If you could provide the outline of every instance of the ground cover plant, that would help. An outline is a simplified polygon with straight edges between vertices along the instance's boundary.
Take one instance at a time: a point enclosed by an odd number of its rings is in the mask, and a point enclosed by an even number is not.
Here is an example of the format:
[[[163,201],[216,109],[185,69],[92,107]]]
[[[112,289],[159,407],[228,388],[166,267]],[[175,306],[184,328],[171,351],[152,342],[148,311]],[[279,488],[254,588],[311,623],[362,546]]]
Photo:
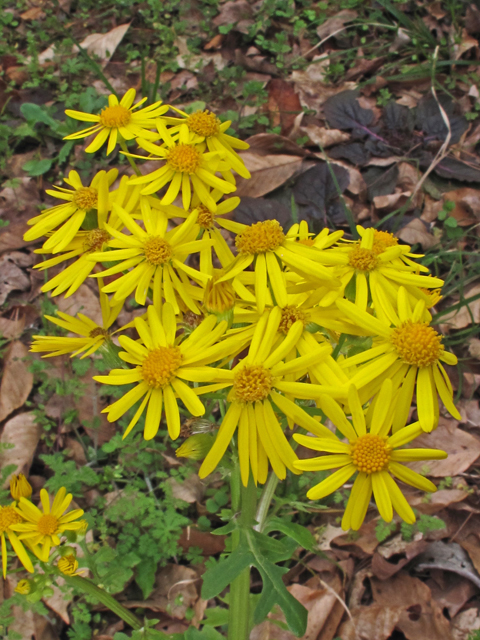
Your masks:
[[[479,165],[478,6],[459,2],[398,3],[218,2],[102,3],[6,3],[2,17],[1,85],[2,197],[0,346],[4,366],[0,389],[1,459],[0,528],[3,582],[0,622],[3,637],[210,639],[277,638],[473,639],[480,629],[477,478],[478,440],[478,267],[477,234]]]

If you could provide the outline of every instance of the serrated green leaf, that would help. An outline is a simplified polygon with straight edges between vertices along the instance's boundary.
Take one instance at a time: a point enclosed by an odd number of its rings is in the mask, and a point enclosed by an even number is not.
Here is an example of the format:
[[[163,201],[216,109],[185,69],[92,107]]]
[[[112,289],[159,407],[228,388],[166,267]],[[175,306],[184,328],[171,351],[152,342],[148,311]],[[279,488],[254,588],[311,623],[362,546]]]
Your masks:
[[[242,571],[253,563],[253,556],[242,544],[226,559],[220,560],[215,566],[211,568],[203,575],[202,598],[208,600],[216,596],[232,582]]]
[[[48,172],[52,166],[53,160],[49,159],[42,159],[40,160],[31,160],[25,163],[22,167],[23,170],[27,172],[30,177],[34,177],[42,175]]]
[[[22,114],[26,119],[29,124],[40,122],[45,124],[55,129],[59,123],[55,120],[38,105],[33,103],[25,103],[21,105],[20,110]]]

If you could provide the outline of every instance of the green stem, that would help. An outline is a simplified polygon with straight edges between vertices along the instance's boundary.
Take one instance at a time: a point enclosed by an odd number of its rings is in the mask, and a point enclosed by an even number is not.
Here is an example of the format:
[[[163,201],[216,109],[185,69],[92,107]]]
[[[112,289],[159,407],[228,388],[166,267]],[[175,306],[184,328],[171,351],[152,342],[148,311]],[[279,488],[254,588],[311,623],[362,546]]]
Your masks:
[[[273,496],[274,496],[279,480],[275,473],[271,472],[267,482],[264,486],[257,510],[256,515],[257,524],[253,528],[259,532],[262,533],[265,526],[266,520]]]
[[[250,595],[250,568],[247,568],[230,584],[228,640],[248,640],[250,629],[250,613],[249,609]],[[250,475],[248,486],[244,487],[240,479],[238,461],[232,473],[232,506],[235,512],[240,509],[239,522],[240,528],[252,528],[255,522],[256,500],[257,491],[252,476]],[[236,529],[232,534],[232,551],[237,548],[240,538],[240,530]],[[240,485],[240,490],[238,493],[238,485]]]
[[[134,629],[141,629],[144,625],[134,614],[119,603],[110,595],[89,580],[80,576],[67,576],[63,574],[62,575],[67,584],[76,587],[85,593],[96,598],[105,606],[119,617]]]
[[[138,167],[135,162],[135,161],[130,155],[126,155],[126,157],[132,168],[137,176],[141,176],[142,175]],[[128,148],[124,140],[120,139],[119,142],[121,149],[128,154]]]

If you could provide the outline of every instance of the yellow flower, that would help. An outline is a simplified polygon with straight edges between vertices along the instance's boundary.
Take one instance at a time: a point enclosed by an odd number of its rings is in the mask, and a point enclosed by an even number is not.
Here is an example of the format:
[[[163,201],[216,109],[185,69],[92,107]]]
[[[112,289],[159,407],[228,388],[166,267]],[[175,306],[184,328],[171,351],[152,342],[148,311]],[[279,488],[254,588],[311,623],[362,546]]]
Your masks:
[[[23,579],[18,582],[16,587],[15,587],[14,591],[22,595],[27,595],[30,593],[31,589],[31,583],[28,579]]]
[[[231,166],[241,177],[249,179],[251,176],[241,157],[236,153],[235,149],[248,149],[250,145],[247,143],[225,133],[231,125],[231,121],[221,122],[215,114],[207,110],[203,111],[199,110],[189,115],[175,107],[171,108],[185,117],[181,119],[168,117],[164,118],[164,123],[174,125],[169,131],[170,135],[174,138],[179,135],[182,125],[186,125],[190,133],[195,135],[199,142],[205,141],[209,150],[213,152],[218,151],[226,155]]]
[[[108,341],[112,334],[109,329],[116,319],[123,305],[121,303],[111,308],[107,296],[100,291],[100,299],[103,321],[101,326],[80,312],[74,317],[62,312],[57,311],[58,318],[47,315],[43,316],[53,323],[71,333],[77,334],[78,337],[60,336],[50,336],[34,335],[30,351],[36,353],[45,353],[44,357],[51,357],[71,353],[73,357],[83,353],[82,359],[92,354]],[[104,282],[100,281],[100,287]]]
[[[230,279],[238,275],[255,261],[255,278],[254,282],[256,302],[259,313],[263,313],[268,297],[268,286],[270,285],[277,304],[281,307],[287,306],[287,282],[283,268],[284,264],[291,270],[310,281],[316,282],[317,286],[326,285],[332,288],[339,287],[340,282],[332,271],[319,262],[327,252],[297,242],[298,225],[294,225],[286,235],[277,220],[267,220],[250,226],[242,225],[243,231],[236,236],[235,243],[239,254],[233,263],[225,269],[225,274],[219,281]]]
[[[425,491],[436,491],[435,484],[401,463],[410,461],[443,459],[448,456],[445,452],[434,449],[399,449],[423,433],[421,426],[416,422],[400,430],[395,434],[388,437],[393,418],[392,383],[387,379],[383,384],[373,410],[368,412],[366,418],[355,386],[351,385],[347,394],[352,417],[352,424],[346,417],[340,406],[328,396],[321,396],[319,403],[325,414],[348,441],[343,443],[339,438],[316,438],[295,434],[293,439],[308,448],[330,454],[294,463],[296,468],[303,471],[316,471],[338,468],[340,469],[308,491],[307,497],[312,500],[318,500],[336,491],[358,471],[342,521],[342,529],[359,529],[365,517],[371,497],[372,491],[381,516],[387,522],[391,522],[394,509],[402,519],[412,525],[415,521],[415,515],[392,476],[407,484]]]
[[[69,110],[65,111],[66,115],[74,119],[92,123],[88,128],[66,136],[65,140],[74,140],[84,138],[94,134],[98,134],[85,150],[88,153],[93,153],[100,149],[108,138],[107,156],[113,151],[118,141],[135,139],[140,136],[155,139],[156,134],[151,133],[149,129],[155,128],[155,120],[168,111],[168,105],[162,106],[161,100],[138,111],[137,110],[148,98],[144,98],[132,107],[137,92],[133,89],[129,89],[120,101],[112,93],[108,98],[108,105],[98,115]]]
[[[138,139],[137,144],[154,156],[148,158],[166,162],[161,168],[149,174],[131,180],[131,185],[148,184],[141,193],[146,195],[154,193],[166,185],[170,183],[165,195],[161,198],[160,203],[166,205],[172,204],[180,192],[182,193],[182,203],[185,210],[190,208],[192,196],[192,190],[198,197],[200,201],[212,210],[216,211],[216,203],[208,191],[210,187],[226,194],[235,191],[235,181],[230,171],[231,165],[223,159],[219,152],[204,152],[205,144],[194,144],[185,125],[181,130],[177,142],[173,139],[162,122],[157,119],[157,127],[165,143],[161,147],[146,140]],[[220,171],[225,179],[215,176]]]
[[[418,275],[419,270],[428,273],[427,268],[412,261],[409,257],[419,257],[410,253],[410,247],[399,245],[396,237],[389,233],[371,228],[356,227],[362,239],[356,242],[347,242],[330,249],[326,252],[329,258],[339,266],[338,273],[345,288],[355,277],[355,303],[360,309],[366,310],[370,294],[377,318],[393,321],[397,312],[395,308],[396,294],[400,285],[431,288],[437,288],[443,286],[443,280],[426,275]]]
[[[438,393],[448,411],[457,419],[462,419],[453,403],[453,390],[447,374],[442,364],[456,365],[457,359],[455,355],[445,350],[442,340],[442,336],[424,321],[425,303],[422,299],[418,301],[412,311],[406,290],[401,286],[398,293],[398,322],[392,327],[389,322],[372,316],[349,301],[339,299],[336,303],[340,310],[358,326],[364,329],[365,335],[379,336],[374,341],[372,348],[343,361],[341,367],[347,367],[361,365],[350,381],[362,392],[360,396],[366,400],[373,395],[385,376],[394,377],[397,386],[400,386],[397,414],[394,423],[394,431],[403,424],[410,407],[415,386],[419,420],[424,431],[431,431],[438,423]]]
[[[113,250],[91,253],[89,260],[104,262],[120,262],[116,265],[92,277],[105,277],[133,269],[102,288],[105,293],[114,293],[113,302],[121,302],[135,290],[135,301],[144,306],[151,286],[155,305],[160,304],[162,297],[172,304],[177,314],[179,310],[177,295],[193,313],[199,313],[199,309],[192,296],[193,287],[190,283],[190,278],[203,284],[211,277],[183,264],[189,255],[211,245],[212,240],[195,240],[198,234],[197,214],[192,215],[185,222],[171,230],[167,231],[168,218],[157,211],[154,217],[147,200],[142,200],[142,219],[146,229],[141,228],[126,210],[114,204],[113,209],[130,233],[130,236],[119,232],[107,224],[106,228],[113,238],[107,245]],[[197,299],[201,299],[204,293],[200,290]]]
[[[168,430],[171,438],[176,439],[180,432],[180,417],[177,398],[181,400],[189,412],[194,416],[200,416],[205,413],[205,409],[197,394],[209,391],[209,387],[192,389],[185,381],[202,382],[203,369],[210,369],[199,365],[209,364],[229,354],[228,343],[215,344],[224,333],[226,328],[226,321],[216,325],[216,316],[209,316],[185,339],[180,342],[175,340],[177,325],[173,306],[166,302],[162,308],[161,320],[153,304],[147,308],[148,324],[141,318],[135,318],[135,326],[142,342],[137,342],[126,336],[119,336],[119,342],[125,350],[119,354],[120,358],[129,363],[135,365],[135,369],[114,369],[106,376],[95,376],[94,380],[114,386],[136,383],[135,387],[129,391],[121,398],[104,410],[110,423],[116,421],[141,399],[142,401],[126,429],[124,439],[137,423],[142,413],[146,410],[144,437],[147,441],[152,439],[158,431],[164,405]]]
[[[20,499],[16,512],[25,522],[12,524],[12,529],[19,534],[19,539],[28,541],[33,547],[34,552],[41,561],[46,562],[49,556],[51,547],[60,545],[60,536],[66,531],[70,530],[74,531],[81,528],[81,522],[74,522],[84,514],[83,510],[78,509],[65,513],[69,506],[72,499],[72,494],[66,494],[66,488],[60,488],[51,505],[49,495],[45,489],[41,489],[40,496],[43,512],[31,502],[24,498]],[[43,545],[41,550],[35,549],[38,544]]]
[[[30,484],[24,474],[20,473],[19,475],[12,475],[10,482],[10,491],[11,495],[14,500],[18,501],[21,497],[30,498],[32,494],[32,488]]]
[[[7,549],[5,536],[7,536],[15,553],[20,560],[27,571],[33,574],[33,565],[22,543],[14,532],[14,527],[23,522],[23,516],[19,513],[15,507],[15,502],[8,506],[0,506],[0,535],[2,562],[3,577],[6,578],[7,564]],[[20,499],[25,501],[25,498]]]
[[[329,392],[331,388],[294,381],[303,375],[311,362],[324,360],[331,352],[330,345],[318,346],[307,355],[284,363],[283,360],[297,342],[303,330],[303,325],[300,321],[294,322],[284,337],[278,334],[282,311],[276,306],[270,313],[265,312],[255,328],[248,355],[232,370],[213,369],[205,373],[205,381],[222,382],[224,387],[231,387],[227,400],[230,404],[217,435],[215,443],[200,468],[199,475],[202,479],[214,470],[223,456],[238,426],[238,446],[242,483],[247,486],[250,470],[255,482],[265,483],[269,460],[274,472],[281,479],[285,478],[287,468],[295,472],[294,462],[297,458],[286,438],[276,416],[272,403],[284,414],[294,422],[313,433],[327,437],[330,431],[283,394],[290,394],[299,399],[316,398],[324,391]]]
[[[79,575],[79,572],[77,572],[78,566],[78,562],[74,554],[70,554],[59,558],[57,563],[57,567],[61,573],[68,576],[72,576]]]
[[[64,182],[71,186],[73,190],[57,187],[53,190],[47,190],[46,193],[58,199],[67,201],[65,203],[46,210],[39,215],[29,220],[28,224],[33,226],[24,235],[25,241],[32,241],[57,229],[53,234],[48,237],[42,248],[46,252],[57,253],[66,249],[82,226],[89,211],[96,210],[99,224],[106,219],[109,206],[109,188],[115,180],[118,174],[118,169],[111,169],[108,173],[104,171],[97,172],[89,187],[84,187],[77,171],[70,171],[68,178],[64,178]]]

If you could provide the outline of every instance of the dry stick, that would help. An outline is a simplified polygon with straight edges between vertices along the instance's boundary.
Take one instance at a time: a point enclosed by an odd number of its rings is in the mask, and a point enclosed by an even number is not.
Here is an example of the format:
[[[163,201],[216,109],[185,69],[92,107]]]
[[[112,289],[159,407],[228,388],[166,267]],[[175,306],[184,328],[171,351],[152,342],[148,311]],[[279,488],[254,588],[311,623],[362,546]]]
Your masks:
[[[443,120],[447,128],[447,135],[444,142],[438,151],[432,162],[415,187],[411,196],[412,201],[422,187],[427,177],[444,158],[447,154],[447,150],[451,139],[452,134],[449,119],[438,99],[435,88],[435,71],[439,48],[438,44],[434,51],[432,73],[432,83],[431,90],[441,114]]]
[[[318,578],[322,586],[330,593],[335,597],[342,606],[350,619],[355,633],[355,637],[359,636],[358,635],[353,617],[348,606],[345,601],[341,597],[334,589],[320,578]]]

